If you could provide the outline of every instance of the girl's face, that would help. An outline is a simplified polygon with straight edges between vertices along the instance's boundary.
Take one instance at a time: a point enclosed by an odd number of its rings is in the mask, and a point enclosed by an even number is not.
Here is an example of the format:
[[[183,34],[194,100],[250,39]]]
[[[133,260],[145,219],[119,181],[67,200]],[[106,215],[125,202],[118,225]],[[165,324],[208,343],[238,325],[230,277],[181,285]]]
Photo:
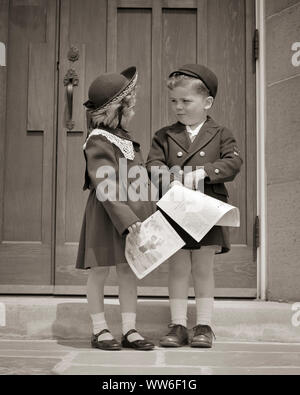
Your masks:
[[[207,116],[207,112],[211,107],[213,103],[213,97],[206,97],[198,93],[194,87],[192,82],[186,82],[184,85],[175,87],[170,90],[170,97],[172,109],[175,114],[178,121],[185,125],[193,127],[198,125],[205,121]]]

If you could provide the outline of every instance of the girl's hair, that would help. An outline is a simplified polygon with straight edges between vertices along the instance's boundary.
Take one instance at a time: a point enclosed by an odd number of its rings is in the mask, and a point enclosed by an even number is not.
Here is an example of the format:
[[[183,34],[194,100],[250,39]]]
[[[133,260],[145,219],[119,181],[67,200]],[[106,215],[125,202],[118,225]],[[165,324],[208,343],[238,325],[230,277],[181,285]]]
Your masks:
[[[107,126],[114,129],[120,125],[121,127],[125,128],[127,124],[134,114],[134,108],[136,101],[136,93],[135,88],[131,93],[126,96],[118,103],[111,104],[104,110],[101,109],[97,110],[87,110],[86,113],[87,115],[88,133],[94,128],[101,126],[99,125]]]
[[[176,74],[174,75],[168,79],[167,83],[167,87],[171,90],[179,86],[183,86],[190,82],[194,85],[193,86],[197,93],[206,97],[211,96],[209,90],[203,82],[199,79],[191,77],[181,74]]]

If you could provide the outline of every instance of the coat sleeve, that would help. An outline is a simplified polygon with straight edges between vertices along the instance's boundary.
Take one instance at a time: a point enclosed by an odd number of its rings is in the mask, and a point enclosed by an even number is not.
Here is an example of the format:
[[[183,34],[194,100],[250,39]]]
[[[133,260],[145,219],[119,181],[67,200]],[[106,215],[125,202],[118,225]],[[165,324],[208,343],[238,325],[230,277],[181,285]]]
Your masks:
[[[119,165],[116,158],[113,146],[104,136],[93,136],[88,140],[85,151],[87,160],[87,171],[92,185],[95,189],[97,198],[101,203],[107,212],[113,224],[121,236],[126,234],[129,227],[140,220],[135,214],[130,207],[127,200],[125,201],[119,200]],[[109,199],[105,198],[101,188],[101,183],[103,182],[112,192]]]
[[[167,147],[165,147],[162,141],[163,139],[157,131],[152,140],[152,143],[148,157],[146,165],[149,176],[154,185],[159,189],[160,196],[164,195],[163,190],[163,182],[167,184],[164,189],[168,189],[170,183],[176,180],[182,180],[182,176],[178,175],[178,173],[171,171],[167,165]]]
[[[221,133],[220,159],[212,163],[208,163],[204,165],[204,169],[208,176],[204,181],[208,184],[214,184],[228,182],[233,181],[237,174],[238,174],[243,163],[236,141],[233,135],[229,129],[224,128]]]

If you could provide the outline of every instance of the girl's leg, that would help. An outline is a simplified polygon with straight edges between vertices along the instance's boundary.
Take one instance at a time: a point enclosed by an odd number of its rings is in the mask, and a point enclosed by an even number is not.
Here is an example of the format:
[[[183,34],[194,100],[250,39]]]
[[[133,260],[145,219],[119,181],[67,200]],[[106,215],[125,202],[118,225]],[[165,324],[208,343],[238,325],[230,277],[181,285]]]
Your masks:
[[[100,332],[105,329],[108,329],[104,314],[104,285],[107,277],[109,273],[109,267],[95,267],[90,269],[87,284],[87,291],[88,309],[92,320],[93,328],[93,333],[96,334]],[[98,341],[106,340],[110,340],[114,337],[109,333],[105,333],[98,337]]]
[[[172,324],[178,325],[187,326],[187,305],[188,301],[189,281],[191,270],[191,254],[190,250],[184,250],[182,249],[172,256],[169,260],[169,279],[168,283],[171,315]]]
[[[124,336],[128,331],[132,329],[136,329],[136,320],[137,298],[137,279],[135,275],[128,264],[124,263],[125,264],[118,264],[116,267],[118,277],[119,287],[119,298],[121,311],[122,321],[122,332]],[[128,339],[130,342],[138,340],[143,340],[143,337],[138,333],[133,333],[128,336]]]
[[[216,251],[216,246],[204,246],[199,250],[192,250],[192,275],[194,283],[197,317],[197,321],[196,325],[207,325],[211,326],[214,298],[214,290],[215,286],[214,281],[214,275],[213,271],[215,251]]]

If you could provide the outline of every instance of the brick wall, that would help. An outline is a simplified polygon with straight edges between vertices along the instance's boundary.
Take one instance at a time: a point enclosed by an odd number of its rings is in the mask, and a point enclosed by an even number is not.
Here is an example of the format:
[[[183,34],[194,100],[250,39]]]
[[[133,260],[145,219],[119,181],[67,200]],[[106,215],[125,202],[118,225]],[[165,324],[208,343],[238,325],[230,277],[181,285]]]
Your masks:
[[[300,41],[300,1],[290,0],[266,0],[266,64],[267,86],[267,115],[266,148],[267,194],[267,205],[268,269],[269,273],[268,296],[269,300],[300,300],[300,64],[300,56],[292,49],[292,45]],[[294,54],[294,62],[291,61]]]

